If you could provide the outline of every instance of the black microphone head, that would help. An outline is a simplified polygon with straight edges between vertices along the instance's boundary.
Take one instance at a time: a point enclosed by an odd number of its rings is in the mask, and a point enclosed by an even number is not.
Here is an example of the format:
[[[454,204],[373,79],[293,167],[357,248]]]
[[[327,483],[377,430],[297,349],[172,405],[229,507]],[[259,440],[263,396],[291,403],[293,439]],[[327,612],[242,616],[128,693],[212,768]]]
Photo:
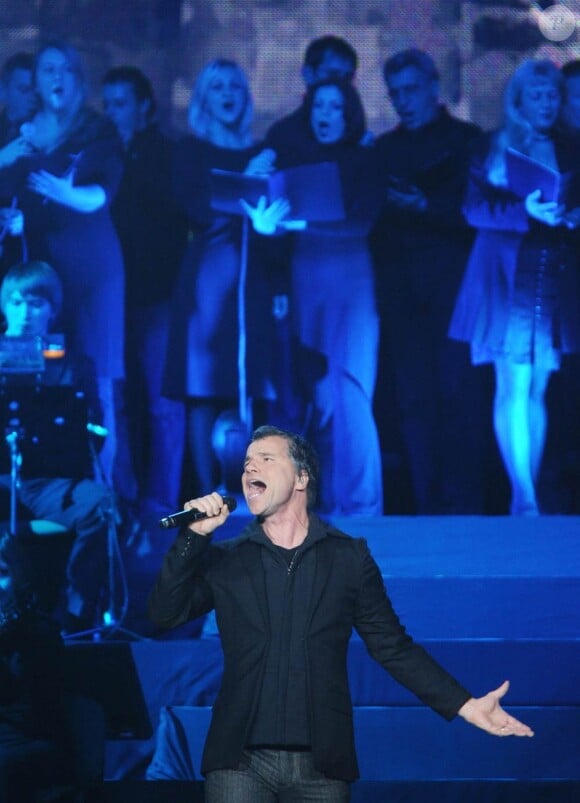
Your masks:
[[[159,525],[164,528],[170,528],[182,526],[200,520],[207,518],[207,514],[200,511],[194,508],[184,509],[176,513],[167,516],[159,520]],[[224,504],[232,513],[237,507],[237,501],[234,497],[223,495],[222,498]]]
[[[222,496],[223,501],[225,505],[226,505],[230,512],[234,512],[237,507],[237,501],[235,497],[227,496]]]

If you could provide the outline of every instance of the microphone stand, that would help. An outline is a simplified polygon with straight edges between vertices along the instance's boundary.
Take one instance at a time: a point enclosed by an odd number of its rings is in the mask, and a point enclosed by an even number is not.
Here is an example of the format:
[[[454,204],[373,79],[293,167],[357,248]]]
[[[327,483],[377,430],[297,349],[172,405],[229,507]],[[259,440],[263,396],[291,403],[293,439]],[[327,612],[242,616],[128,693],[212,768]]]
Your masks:
[[[243,462],[247,445],[253,426],[253,418],[252,399],[248,393],[247,370],[247,329],[246,294],[248,275],[250,223],[248,215],[243,212],[241,224],[239,275],[237,290],[238,335],[237,354],[238,404],[237,417],[233,419],[224,434],[224,445],[221,457],[222,478],[221,487],[224,491],[237,492],[238,499],[242,500],[238,490],[239,482],[239,468]]]
[[[22,454],[19,447],[19,442],[23,436],[23,431],[21,427],[8,427],[5,431],[5,439],[9,449],[10,455],[10,501],[9,530],[11,535],[15,536],[17,532],[17,513],[18,491],[20,484],[20,470],[22,463]]]
[[[93,439],[93,432],[89,423],[89,445],[95,468],[95,479],[107,488],[108,492],[109,505],[106,509],[102,508],[102,513],[107,522],[107,589],[106,606],[102,614],[101,625],[87,630],[67,634],[63,639],[68,640],[91,636],[93,641],[97,642],[118,634],[134,640],[148,640],[148,638],[128,629],[123,626],[129,607],[129,592],[124,562],[121,553],[117,531],[117,524],[119,517],[116,505],[114,492],[106,478]],[[120,579],[122,595],[119,614],[117,604],[117,573]]]
[[[239,271],[236,300],[238,331],[237,354],[237,380],[238,398],[237,411],[224,411],[214,424],[212,435],[212,444],[221,468],[221,481],[219,486],[222,491],[232,491],[239,483],[234,486],[231,481],[233,472],[239,478],[239,470],[253,425],[253,417],[252,400],[248,393],[247,378],[247,333],[246,292],[248,273],[250,227],[249,216],[239,206],[240,211],[235,213],[228,209],[228,214],[241,216],[240,227],[240,236]],[[219,445],[222,435],[223,426],[223,443]]]
[[[247,371],[247,331],[246,294],[248,275],[250,223],[248,215],[244,212],[242,216],[241,225],[240,258],[237,295],[238,332],[237,367],[238,389],[238,409],[237,422],[233,422],[225,433],[225,445],[222,463],[222,486],[224,490],[233,490],[230,486],[231,475],[233,470],[237,473],[243,461],[247,444],[253,425],[253,418],[252,401],[248,394]]]
[[[240,262],[240,272],[238,286],[238,359],[238,411],[240,421],[249,432],[252,426],[250,401],[248,397],[247,384],[247,366],[246,362],[247,348],[246,301],[245,302],[248,268],[249,242],[249,217],[244,213],[242,220],[242,232]]]

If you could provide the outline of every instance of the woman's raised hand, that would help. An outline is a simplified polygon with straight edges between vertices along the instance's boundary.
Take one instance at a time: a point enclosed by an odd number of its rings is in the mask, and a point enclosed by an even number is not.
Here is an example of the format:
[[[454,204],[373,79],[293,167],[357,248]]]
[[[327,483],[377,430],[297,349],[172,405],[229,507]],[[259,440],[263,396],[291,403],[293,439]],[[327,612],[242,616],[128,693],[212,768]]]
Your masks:
[[[270,148],[266,148],[251,159],[245,169],[244,173],[248,175],[268,175],[273,172],[275,168],[276,152]]]

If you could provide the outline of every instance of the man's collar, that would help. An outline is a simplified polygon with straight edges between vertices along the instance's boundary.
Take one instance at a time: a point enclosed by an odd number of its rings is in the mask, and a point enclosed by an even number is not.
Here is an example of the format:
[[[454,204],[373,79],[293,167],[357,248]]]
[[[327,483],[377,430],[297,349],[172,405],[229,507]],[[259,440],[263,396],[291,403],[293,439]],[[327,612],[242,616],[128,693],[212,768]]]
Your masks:
[[[309,546],[327,536],[330,526],[324,522],[315,514],[311,512],[309,515],[309,523],[307,535],[303,543]],[[259,519],[255,518],[248,526],[243,533],[247,539],[265,546],[269,546],[273,544],[266,534]]]

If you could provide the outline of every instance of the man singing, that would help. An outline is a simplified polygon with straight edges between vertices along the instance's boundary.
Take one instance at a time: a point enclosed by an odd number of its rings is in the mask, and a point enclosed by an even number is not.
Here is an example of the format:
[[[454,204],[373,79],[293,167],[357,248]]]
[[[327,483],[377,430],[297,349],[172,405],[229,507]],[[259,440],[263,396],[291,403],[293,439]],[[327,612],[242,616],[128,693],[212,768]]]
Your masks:
[[[312,514],[318,482],[318,461],[312,447],[300,436],[267,425],[256,430],[247,450],[242,477],[243,494],[255,519],[237,539],[213,543],[210,536],[227,518],[230,512],[217,492],[185,504],[207,515],[182,530],[167,554],[149,600],[149,616],[158,627],[176,627],[215,608],[225,658],[222,685],[215,704],[201,768],[206,777],[206,800],[210,803],[275,803],[282,800],[346,803],[350,800],[350,783],[358,777],[346,660],[348,643],[354,626],[372,655],[397,680],[413,691],[420,699],[450,721],[456,715],[494,735],[533,736],[531,729],[506,713],[500,705],[509,683],[476,699],[404,631],[386,593],[381,574],[364,541],[344,534]]]

